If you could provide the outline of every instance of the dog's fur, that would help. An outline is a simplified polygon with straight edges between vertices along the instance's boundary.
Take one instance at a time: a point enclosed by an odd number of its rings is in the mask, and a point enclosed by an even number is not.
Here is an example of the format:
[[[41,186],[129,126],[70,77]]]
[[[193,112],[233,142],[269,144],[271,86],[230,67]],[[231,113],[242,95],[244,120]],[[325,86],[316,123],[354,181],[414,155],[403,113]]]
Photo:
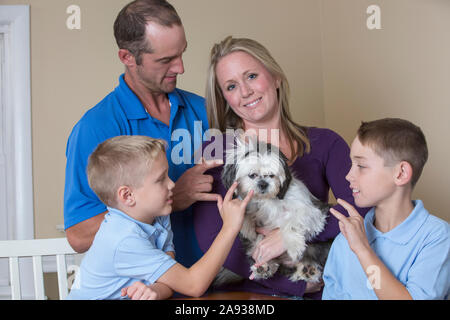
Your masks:
[[[286,157],[275,146],[256,140],[245,142],[236,137],[236,148],[227,150],[225,163],[222,178],[224,186],[228,189],[235,180],[239,182],[235,195],[243,199],[250,190],[254,190],[254,194],[247,208],[243,226],[240,232],[240,238],[252,265],[255,263],[251,257],[257,245],[264,237],[256,232],[256,227],[262,227],[270,230],[280,228],[286,252],[278,257],[257,268],[252,266],[251,270],[257,279],[261,278],[266,279],[272,276],[277,270],[288,277],[293,281],[305,280],[311,282],[319,282],[331,243],[316,243],[307,245],[307,243],[323,230],[329,206],[323,203],[313,196],[302,182],[293,176],[288,166]],[[242,279],[227,269],[222,269],[215,281],[214,286]]]

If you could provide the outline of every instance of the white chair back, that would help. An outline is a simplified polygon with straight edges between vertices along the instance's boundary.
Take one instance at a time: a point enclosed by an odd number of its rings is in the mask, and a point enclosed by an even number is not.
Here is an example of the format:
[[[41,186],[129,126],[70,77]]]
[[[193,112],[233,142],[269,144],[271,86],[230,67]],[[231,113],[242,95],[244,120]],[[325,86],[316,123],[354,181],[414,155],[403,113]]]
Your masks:
[[[56,238],[52,239],[15,240],[0,241],[0,258],[9,258],[9,268],[11,291],[11,296],[13,300],[22,300],[19,270],[19,258],[24,257],[32,257],[34,278],[35,297],[37,301],[46,299],[45,294],[42,261],[42,256],[56,256],[57,274],[58,280],[59,298],[62,300],[67,296],[68,292],[67,269],[65,256],[69,254],[77,254],[70,246],[66,238]]]

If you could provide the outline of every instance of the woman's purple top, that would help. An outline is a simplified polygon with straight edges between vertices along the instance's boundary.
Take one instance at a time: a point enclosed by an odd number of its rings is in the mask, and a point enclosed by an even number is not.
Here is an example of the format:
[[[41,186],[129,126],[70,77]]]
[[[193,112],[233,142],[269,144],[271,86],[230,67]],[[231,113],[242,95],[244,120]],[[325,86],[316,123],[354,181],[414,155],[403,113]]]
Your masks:
[[[310,152],[296,159],[290,167],[295,176],[305,184],[313,195],[327,204],[330,187],[336,199],[341,198],[354,205],[352,193],[348,182],[345,177],[351,166],[351,161],[349,155],[349,148],[346,142],[336,133],[329,129],[315,128],[308,128],[307,132],[311,147]],[[277,273],[269,279],[263,280],[249,280],[250,272],[250,262],[241,246],[238,236],[223,266],[247,279],[240,283],[221,287],[220,290],[235,291],[247,291],[272,295],[293,296],[303,296],[306,285],[305,281],[292,282],[288,278]],[[222,221],[215,202],[207,201],[199,201],[194,204],[193,209],[194,224],[196,236],[200,247],[203,252],[207,251],[222,227]],[[338,220],[329,213],[325,229],[316,237],[314,241],[326,241],[335,238],[339,232]],[[222,183],[221,177],[223,166],[219,166],[204,173],[212,175],[214,179],[212,193],[218,193],[224,197],[227,191]],[[339,204],[333,207],[343,214],[348,215],[346,211]],[[321,292],[310,295],[304,295],[315,299],[321,299]],[[368,209],[356,208],[364,216]],[[215,155],[215,160],[221,157],[225,162],[224,155]],[[203,149],[207,146],[210,142],[204,144]],[[226,139],[223,136],[224,144]]]

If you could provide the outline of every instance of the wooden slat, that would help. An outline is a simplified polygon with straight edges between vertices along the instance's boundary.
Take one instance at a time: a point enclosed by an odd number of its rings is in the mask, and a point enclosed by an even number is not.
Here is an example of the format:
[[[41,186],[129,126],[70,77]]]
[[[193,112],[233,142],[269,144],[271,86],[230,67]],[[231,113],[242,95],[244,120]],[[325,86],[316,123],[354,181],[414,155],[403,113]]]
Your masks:
[[[59,292],[59,299],[61,300],[65,299],[68,293],[67,273],[67,269],[64,255],[58,255],[56,256],[57,264],[58,288]]]
[[[18,257],[10,257],[9,259],[10,275],[11,288],[12,300],[20,300],[21,298],[20,276],[19,267],[19,261]]]
[[[38,300],[45,300],[44,286],[44,282],[42,266],[42,257],[40,256],[34,256],[33,259],[33,271],[34,277],[35,299]]]

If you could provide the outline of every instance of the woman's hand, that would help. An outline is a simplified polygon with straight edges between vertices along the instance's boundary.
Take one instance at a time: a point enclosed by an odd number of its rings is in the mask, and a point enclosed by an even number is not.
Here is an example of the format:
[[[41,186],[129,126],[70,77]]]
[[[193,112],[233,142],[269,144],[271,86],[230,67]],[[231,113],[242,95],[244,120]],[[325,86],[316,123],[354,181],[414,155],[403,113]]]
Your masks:
[[[252,255],[252,257],[255,261],[255,266],[257,267],[277,257],[278,257],[286,251],[281,235],[280,228],[270,230],[262,228],[257,228],[255,231],[265,236],[263,240],[258,243],[255,250]]]

